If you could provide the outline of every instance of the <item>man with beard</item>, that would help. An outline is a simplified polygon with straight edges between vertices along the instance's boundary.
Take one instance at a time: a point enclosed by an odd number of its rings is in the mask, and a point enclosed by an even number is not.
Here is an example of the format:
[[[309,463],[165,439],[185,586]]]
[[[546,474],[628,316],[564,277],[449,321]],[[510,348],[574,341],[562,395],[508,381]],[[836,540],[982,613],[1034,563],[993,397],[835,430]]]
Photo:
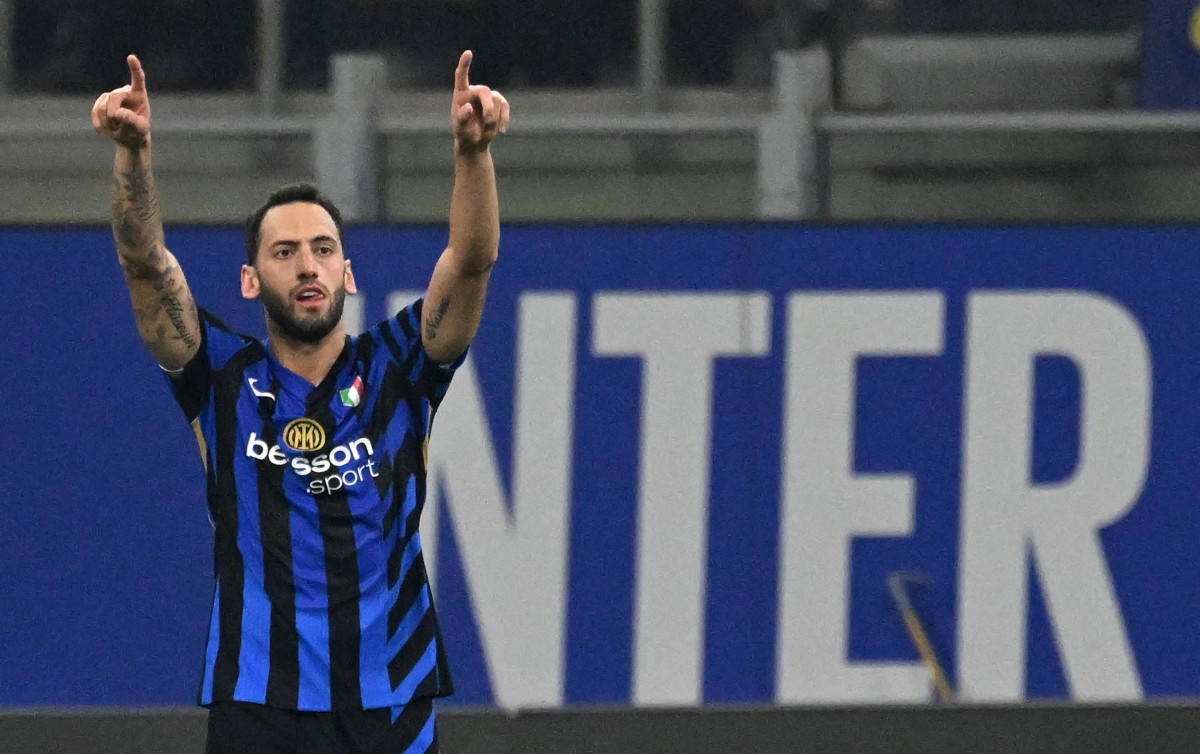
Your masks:
[[[310,185],[277,190],[247,221],[247,264],[242,267],[241,293],[263,301],[269,338],[264,342],[231,332],[195,303],[177,260],[166,248],[152,169],[150,115],[144,72],[136,57],[128,56],[131,84],[100,96],[91,111],[94,128],[117,142],[113,186],[113,233],[142,339],[171,381],[178,402],[195,430],[205,467],[209,513],[215,529],[215,590],[199,702],[209,708],[208,752],[437,752],[432,699],[453,691],[417,532],[426,489],[425,446],[434,414],[479,324],[491,268],[497,259],[499,228],[495,178],[488,145],[508,125],[509,105],[499,93],[469,83],[470,51],[456,69],[451,114],[456,176],[451,204],[449,244],[437,262],[426,297],[357,338],[348,338],[342,316],[345,294],[355,292],[354,274],[344,252],[341,217],[335,206]]]

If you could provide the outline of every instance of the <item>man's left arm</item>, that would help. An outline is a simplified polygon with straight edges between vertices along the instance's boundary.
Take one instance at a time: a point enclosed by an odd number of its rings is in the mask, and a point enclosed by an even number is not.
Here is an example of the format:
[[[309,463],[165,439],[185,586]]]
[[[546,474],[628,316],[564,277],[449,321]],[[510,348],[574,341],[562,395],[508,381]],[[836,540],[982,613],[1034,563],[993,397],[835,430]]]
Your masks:
[[[489,145],[508,126],[510,106],[502,96],[486,87],[468,83],[472,53],[468,51],[461,56],[456,72],[452,109],[452,127],[455,144],[455,180],[451,203],[449,243],[436,265],[423,306],[421,327],[422,341],[426,353],[436,362],[445,364],[455,360],[467,349],[479,326],[491,270],[497,260],[500,235],[498,201],[494,169]]]

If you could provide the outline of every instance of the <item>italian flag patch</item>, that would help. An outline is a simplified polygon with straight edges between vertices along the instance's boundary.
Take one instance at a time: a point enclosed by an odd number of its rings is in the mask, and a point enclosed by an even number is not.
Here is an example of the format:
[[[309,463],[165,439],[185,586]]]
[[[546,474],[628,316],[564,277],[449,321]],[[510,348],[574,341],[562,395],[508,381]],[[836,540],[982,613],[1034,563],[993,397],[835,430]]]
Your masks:
[[[339,391],[339,396],[344,405],[350,407],[357,407],[361,401],[363,390],[363,383],[360,377],[356,377],[352,385],[347,389]]]

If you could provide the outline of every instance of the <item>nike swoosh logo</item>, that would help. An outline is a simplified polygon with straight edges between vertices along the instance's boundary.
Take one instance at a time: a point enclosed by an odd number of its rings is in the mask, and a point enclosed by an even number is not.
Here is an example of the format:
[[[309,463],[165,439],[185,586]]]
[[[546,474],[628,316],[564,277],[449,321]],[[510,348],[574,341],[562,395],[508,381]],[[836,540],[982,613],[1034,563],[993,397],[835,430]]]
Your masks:
[[[274,401],[277,400],[275,395],[270,392],[258,390],[256,386],[257,378],[247,378],[247,381],[252,392],[256,397],[263,398],[269,398]]]

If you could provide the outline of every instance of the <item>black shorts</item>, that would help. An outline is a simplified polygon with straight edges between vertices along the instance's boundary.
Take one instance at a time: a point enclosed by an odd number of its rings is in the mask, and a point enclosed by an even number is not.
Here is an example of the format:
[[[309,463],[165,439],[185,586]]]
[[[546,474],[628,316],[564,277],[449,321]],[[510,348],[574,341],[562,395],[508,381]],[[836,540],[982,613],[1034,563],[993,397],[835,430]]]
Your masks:
[[[414,699],[400,710],[395,720],[391,709],[339,710],[328,712],[310,712],[281,709],[258,704],[232,701],[212,703],[209,710],[206,754],[437,754],[438,746],[434,724],[434,712],[431,699]]]

